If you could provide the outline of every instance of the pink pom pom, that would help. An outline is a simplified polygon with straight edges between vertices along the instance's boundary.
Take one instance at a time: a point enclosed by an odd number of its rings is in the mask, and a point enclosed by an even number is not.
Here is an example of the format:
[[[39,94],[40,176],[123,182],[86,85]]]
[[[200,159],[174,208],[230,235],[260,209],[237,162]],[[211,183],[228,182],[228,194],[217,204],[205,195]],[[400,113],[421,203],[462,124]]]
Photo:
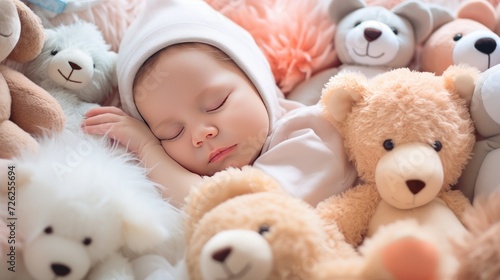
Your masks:
[[[292,90],[295,85],[319,71],[329,67],[333,67],[339,64],[334,49],[334,34],[335,28],[328,15],[326,6],[319,1],[275,0],[248,0],[244,1],[218,0],[206,0],[210,5],[247,30],[254,38],[268,60],[277,83],[285,95]]]

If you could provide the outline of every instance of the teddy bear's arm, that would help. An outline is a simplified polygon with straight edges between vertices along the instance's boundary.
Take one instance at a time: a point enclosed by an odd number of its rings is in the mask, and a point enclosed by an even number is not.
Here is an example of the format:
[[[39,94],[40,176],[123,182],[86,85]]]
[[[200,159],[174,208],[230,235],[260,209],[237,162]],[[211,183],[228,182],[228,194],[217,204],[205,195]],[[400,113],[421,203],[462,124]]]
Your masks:
[[[364,185],[359,185],[354,188],[348,190],[342,194],[330,197],[319,204],[316,209],[320,217],[327,223],[336,222],[340,230],[344,235],[347,242],[352,245],[357,246],[361,244],[367,232],[370,220],[373,216],[380,201],[380,197],[374,186]]]
[[[439,198],[443,200],[446,204],[458,218],[463,224],[463,214],[467,211],[469,211],[472,206],[469,200],[468,199],[461,191],[457,190],[453,190],[451,191],[447,191],[440,193]]]
[[[48,129],[52,131],[61,131],[65,123],[65,115],[59,103],[46,91],[18,72],[5,66],[1,66],[0,71],[4,76],[10,91],[12,100],[11,111],[11,120],[28,133],[33,134],[40,134],[44,129]]]

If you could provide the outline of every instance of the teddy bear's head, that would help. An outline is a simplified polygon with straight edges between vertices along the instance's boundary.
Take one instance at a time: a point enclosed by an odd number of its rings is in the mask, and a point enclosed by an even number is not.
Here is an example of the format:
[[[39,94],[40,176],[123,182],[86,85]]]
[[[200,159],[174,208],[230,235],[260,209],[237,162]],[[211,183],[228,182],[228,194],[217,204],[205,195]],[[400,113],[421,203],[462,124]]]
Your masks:
[[[488,137],[500,135],[500,113],[498,109],[500,105],[500,94],[497,92],[500,87],[500,65],[495,65],[481,74],[477,80],[470,106],[470,113],[476,129],[479,134],[484,137]]]
[[[0,2],[0,61],[4,61],[6,58],[19,62],[26,62],[36,57],[40,52],[44,39],[42,30],[43,30],[40,20],[25,4],[18,0],[5,0]]]
[[[46,39],[41,54],[34,60],[26,64],[24,74],[43,88],[50,92],[60,89],[77,96],[79,100],[90,103],[101,103],[111,91],[116,82],[116,74],[115,69],[117,53],[110,51],[110,47],[105,41],[102,34],[94,24],[83,21],[78,21],[70,25],[63,25],[50,29],[46,29]]]
[[[434,18],[440,20],[435,23],[434,30],[422,47],[419,60],[420,70],[433,72],[440,76],[448,66],[463,63],[476,67],[482,72],[500,62],[500,37],[493,32],[496,24],[495,8],[487,0],[471,0],[469,1],[463,1],[457,9],[455,17],[451,16],[447,16],[442,13],[435,15]]]
[[[326,86],[321,100],[325,117],[338,127],[345,138],[346,152],[355,165],[362,180],[376,186],[382,198],[395,207],[404,209],[416,207],[428,203],[441,191],[448,190],[457,180],[470,155],[474,141],[473,127],[466,104],[472,96],[477,69],[464,66],[452,66],[441,76],[436,76],[432,73],[411,71],[407,68],[396,69],[377,76],[369,80],[359,73],[346,73],[333,77]]]
[[[369,66],[384,66],[395,68],[409,65],[414,56],[417,45],[425,39],[432,30],[432,20],[430,11],[425,5],[416,1],[406,1],[389,10],[380,6],[368,6],[361,0],[350,1],[340,0],[333,0],[330,5],[330,16],[336,24],[335,46],[337,54],[341,62],[345,64],[353,64]]]
[[[36,279],[82,279],[97,264],[111,255],[125,251],[135,254],[141,254],[169,242],[183,243],[181,231],[181,213],[161,197],[154,183],[148,180],[145,170],[133,162],[133,158],[119,149],[110,150],[105,139],[98,139],[82,134],[73,134],[66,131],[59,136],[40,140],[40,150],[38,154],[26,154],[15,160],[15,172],[19,178],[23,177],[16,186],[15,200],[16,234],[23,237],[23,245],[18,251],[18,262],[23,261],[27,271]]]
[[[330,247],[326,244],[327,236],[319,217],[309,205],[302,201],[285,194],[279,185],[261,171],[245,166],[242,170],[232,169],[217,173],[212,178],[206,178],[198,188],[192,190],[185,209],[188,216],[188,225],[186,235],[188,247],[186,261],[191,279],[242,279],[246,280],[261,279],[309,279],[307,272],[314,263],[327,256]]]

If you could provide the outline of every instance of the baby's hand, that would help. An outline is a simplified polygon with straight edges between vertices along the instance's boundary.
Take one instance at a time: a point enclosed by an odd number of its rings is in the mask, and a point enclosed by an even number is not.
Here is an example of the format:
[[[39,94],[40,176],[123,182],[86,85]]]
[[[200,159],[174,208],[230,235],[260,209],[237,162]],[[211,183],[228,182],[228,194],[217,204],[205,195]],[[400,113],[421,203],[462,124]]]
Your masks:
[[[82,124],[82,129],[89,134],[101,135],[105,135],[124,146],[131,152],[137,154],[141,159],[144,148],[153,145],[162,145],[150,130],[146,124],[130,116],[120,109],[116,107],[108,107],[100,107],[92,109],[86,113],[86,118]]]

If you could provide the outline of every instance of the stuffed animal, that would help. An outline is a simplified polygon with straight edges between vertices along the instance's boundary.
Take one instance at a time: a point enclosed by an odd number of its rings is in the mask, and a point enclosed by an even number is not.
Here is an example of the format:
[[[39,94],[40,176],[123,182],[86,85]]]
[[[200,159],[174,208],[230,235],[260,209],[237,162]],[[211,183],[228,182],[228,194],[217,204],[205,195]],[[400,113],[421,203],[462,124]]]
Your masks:
[[[322,260],[355,255],[353,248],[347,244],[334,223],[326,227],[310,205],[285,193],[275,181],[261,171],[252,167],[243,167],[243,170],[231,168],[206,178],[201,184],[192,190],[186,201],[185,211],[188,217],[186,232],[187,251],[186,256],[186,266],[191,280],[240,279],[244,280],[265,279],[269,280],[288,279],[312,279],[310,274],[314,264]]]
[[[57,132],[63,128],[65,119],[61,108],[55,99],[43,89],[39,87],[19,72],[0,63],[0,158],[10,158],[25,150],[37,150],[38,144],[33,137],[49,131]],[[19,62],[26,62],[36,57],[41,52],[44,36],[43,28],[35,14],[19,0],[6,0],[0,2],[0,62],[7,58]]]
[[[7,189],[2,188],[0,205],[6,210],[1,212],[2,220],[14,224],[14,240],[19,241],[22,236],[22,246],[12,245],[15,258],[11,264],[5,260],[10,257],[5,254],[1,255],[0,279],[90,279],[135,279],[134,270],[129,261],[146,254],[155,254],[174,264],[183,255],[183,214],[162,198],[159,187],[147,178],[147,171],[138,165],[135,158],[119,149],[113,149],[105,138],[95,138],[81,132],[63,131],[60,135],[40,139],[40,148],[38,153],[24,153],[13,160],[16,179],[15,191],[7,195]]]
[[[454,274],[451,264],[456,262],[452,251],[446,251],[430,229],[422,226],[414,219],[409,219],[395,222],[381,227],[372,237],[366,239],[358,249],[360,256],[325,261],[316,265],[313,270],[314,280],[322,280],[345,279],[371,280],[420,279],[449,279],[447,278],[436,278],[436,275]]]
[[[41,54],[30,62],[25,64],[24,72],[26,76],[46,90],[56,98],[61,105],[67,117],[67,128],[79,130],[85,113],[90,109],[98,106],[111,92],[113,87],[116,83],[116,52],[111,51],[109,46],[104,40],[101,33],[94,24],[82,20],[69,25],[64,25],[51,29],[46,29],[46,39]]]
[[[381,226],[405,219],[416,219],[421,225],[432,229],[441,244],[448,244],[448,252],[452,248],[447,242],[451,236],[457,237],[464,233],[465,229],[461,222],[461,215],[471,205],[460,191],[451,191],[451,186],[456,183],[470,155],[474,142],[473,126],[466,104],[472,95],[475,80],[478,74],[475,68],[464,66],[452,66],[441,76],[436,76],[432,73],[413,71],[407,68],[399,68],[368,79],[360,73],[343,73],[332,78],[323,91],[321,102],[324,109],[324,116],[344,135],[346,152],[356,167],[362,183],[337,196],[333,196],[318,204],[318,211],[323,219],[337,222],[348,243],[358,247],[365,238],[373,236]]]
[[[343,71],[355,71],[360,72],[369,77],[379,74],[394,68],[409,66],[413,59],[417,46],[430,34],[432,27],[432,18],[429,9],[423,4],[417,1],[406,1],[389,10],[379,6],[368,6],[361,0],[350,1],[338,0],[333,0],[329,7],[330,16],[336,25],[335,44],[336,53],[342,65],[337,67],[327,69],[302,82],[289,94],[288,98],[309,105],[315,104],[319,101],[322,89],[331,76]]]
[[[490,195],[494,192],[500,190],[500,176],[498,169],[500,162],[500,116],[499,112],[500,100],[500,65],[496,65],[482,73],[476,82],[474,93],[470,105],[470,113],[474,123],[478,136],[477,140],[474,147],[472,157],[459,180],[457,186],[473,203],[477,196],[485,196]]]
[[[206,0],[206,2],[245,29],[252,35],[256,42],[267,58],[269,62],[278,86],[283,92],[285,96],[299,83],[314,74],[324,69],[338,66],[339,62],[335,55],[334,42],[334,32],[335,26],[328,15],[328,11],[325,7],[324,1],[269,0],[249,0],[243,1],[221,0]]]
[[[441,75],[448,66],[463,63],[476,67],[482,72],[500,62],[500,37],[493,32],[496,22],[495,9],[487,0],[470,0],[462,2],[457,8],[455,17],[446,16],[441,13],[433,18],[441,20],[435,26],[433,31],[422,47],[419,57],[419,69],[422,71],[428,71]]]
[[[464,221],[469,230],[465,238],[454,243],[455,252],[459,261],[459,267],[456,279],[462,280],[471,279],[480,279],[489,280],[498,279],[500,273],[500,194],[498,192],[489,196],[483,196],[477,199],[474,208],[465,213]]]

